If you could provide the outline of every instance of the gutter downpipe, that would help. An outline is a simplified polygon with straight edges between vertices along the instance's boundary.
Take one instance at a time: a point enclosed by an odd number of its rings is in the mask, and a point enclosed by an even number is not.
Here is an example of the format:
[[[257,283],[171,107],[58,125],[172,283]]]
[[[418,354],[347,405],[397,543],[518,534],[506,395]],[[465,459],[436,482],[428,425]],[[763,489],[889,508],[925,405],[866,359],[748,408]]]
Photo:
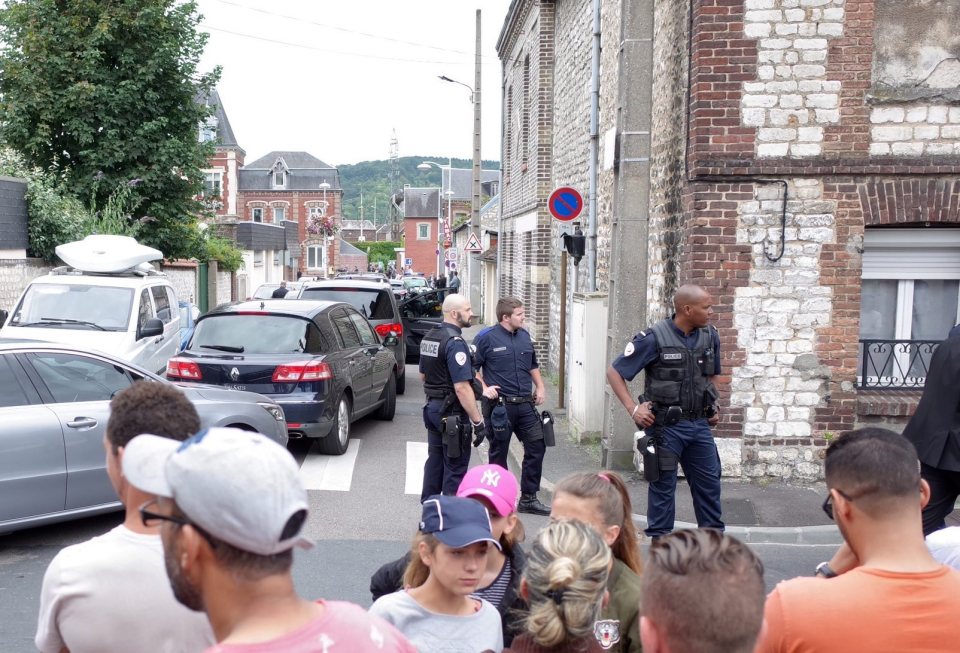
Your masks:
[[[496,278],[496,298],[503,297],[501,275],[503,271],[503,259],[504,237],[503,225],[505,189],[503,185],[504,157],[504,150],[503,146],[506,136],[506,120],[501,120],[501,146],[498,193],[499,197],[498,206]],[[505,108],[505,90],[506,86],[505,69],[505,64],[501,63],[501,116]]]
[[[587,290],[595,293],[597,286],[597,202],[598,168],[597,162],[599,147],[599,102],[601,39],[601,0],[593,0],[593,36],[591,58],[591,70],[589,156],[589,179],[587,245],[586,252],[588,268]]]

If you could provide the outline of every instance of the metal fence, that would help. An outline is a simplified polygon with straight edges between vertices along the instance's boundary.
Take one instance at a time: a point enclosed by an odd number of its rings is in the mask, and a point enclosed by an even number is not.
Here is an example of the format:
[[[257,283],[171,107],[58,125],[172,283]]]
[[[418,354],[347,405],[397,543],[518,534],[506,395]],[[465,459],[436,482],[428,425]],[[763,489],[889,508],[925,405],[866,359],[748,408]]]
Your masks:
[[[860,341],[858,387],[911,390],[923,388],[933,353],[942,341],[938,340],[888,340],[866,339]]]

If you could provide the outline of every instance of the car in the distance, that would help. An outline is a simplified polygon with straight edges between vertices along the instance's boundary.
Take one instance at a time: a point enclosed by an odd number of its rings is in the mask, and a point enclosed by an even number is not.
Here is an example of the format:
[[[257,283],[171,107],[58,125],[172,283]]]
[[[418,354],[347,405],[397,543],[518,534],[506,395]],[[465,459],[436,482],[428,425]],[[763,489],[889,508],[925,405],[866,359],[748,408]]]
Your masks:
[[[252,295],[247,300],[264,299],[272,299],[273,292],[280,287],[280,282],[274,283],[265,283],[258,286]],[[297,281],[286,281],[288,292],[284,299],[291,299],[295,298],[304,281],[299,280]]]
[[[296,298],[301,299],[340,301],[348,303],[367,319],[382,339],[393,333],[400,341],[393,349],[396,360],[395,370],[397,394],[405,394],[405,364],[409,354],[403,335],[404,329],[396,299],[389,285],[369,281],[340,279],[304,283]]]
[[[402,279],[396,278],[398,279],[390,279],[389,282],[394,294],[398,301],[405,299],[407,295],[407,291],[403,283]]]
[[[421,293],[414,293],[398,303],[398,309],[400,313],[406,349],[406,363],[415,364],[419,362],[421,341],[424,335],[438,326],[443,320],[442,305],[445,298],[451,291],[446,288],[441,289],[428,289]]]
[[[425,292],[431,289],[425,278],[420,276],[409,276],[402,279],[403,284],[408,294],[411,294]]]
[[[257,392],[277,402],[284,412],[290,437],[317,438],[320,453],[340,455],[347,450],[352,422],[368,414],[384,420],[392,420],[395,414],[396,394],[395,360],[392,348],[400,342],[392,333],[382,341],[368,321],[350,305],[340,302],[278,299],[241,302],[221,306],[199,317],[194,333],[186,349],[168,362],[167,378],[188,383],[207,383],[238,390]]]
[[[65,344],[0,338],[0,533],[114,511],[122,507],[107,475],[103,440],[113,394],[137,381],[164,383],[168,381],[115,356]],[[288,439],[283,412],[277,403],[261,395],[201,385],[186,387],[178,385],[197,410],[203,427],[226,426],[259,432],[285,446]]]

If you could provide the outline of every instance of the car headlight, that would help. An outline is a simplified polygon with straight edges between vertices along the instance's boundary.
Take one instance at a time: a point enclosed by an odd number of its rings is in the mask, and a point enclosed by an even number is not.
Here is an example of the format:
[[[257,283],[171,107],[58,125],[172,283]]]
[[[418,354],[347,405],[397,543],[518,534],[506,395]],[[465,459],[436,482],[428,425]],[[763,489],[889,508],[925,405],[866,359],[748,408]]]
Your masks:
[[[261,402],[257,402],[259,406],[260,406],[274,417],[275,420],[281,422],[285,421],[285,417],[282,408],[278,405],[273,403]]]

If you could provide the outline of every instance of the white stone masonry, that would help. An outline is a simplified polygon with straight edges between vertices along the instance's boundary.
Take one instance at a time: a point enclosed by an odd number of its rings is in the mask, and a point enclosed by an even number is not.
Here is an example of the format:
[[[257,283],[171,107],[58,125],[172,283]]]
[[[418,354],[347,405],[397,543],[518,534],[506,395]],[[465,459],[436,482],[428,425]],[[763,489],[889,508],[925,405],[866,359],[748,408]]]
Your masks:
[[[876,107],[871,110],[871,137],[870,154],[875,155],[911,156],[930,155],[960,155],[960,107],[951,107],[944,105],[911,105],[909,106],[896,106]]]
[[[741,106],[742,124],[757,128],[757,156],[762,157],[809,157],[821,154],[825,125],[837,124],[840,119],[840,81],[826,80],[826,64],[829,40],[843,35],[844,0],[746,0],[744,22],[745,37],[758,39],[758,82],[745,82]]]
[[[783,258],[776,262],[767,260],[763,250],[775,252],[780,242],[780,214],[782,203],[779,186],[756,186],[755,200],[741,203],[737,242],[751,244],[753,258],[749,286],[736,288],[733,320],[738,336],[738,345],[746,354],[744,365],[732,369],[731,406],[744,409],[744,436],[783,439],[813,436],[814,407],[819,403],[827,385],[815,356],[816,329],[831,323],[832,290],[820,284],[819,262],[822,244],[835,241],[835,202],[823,201],[821,181],[814,179],[797,179],[790,182]],[[764,476],[817,478],[820,466],[811,459],[796,455],[797,448],[757,446],[757,458],[745,461],[744,472],[747,476]]]

